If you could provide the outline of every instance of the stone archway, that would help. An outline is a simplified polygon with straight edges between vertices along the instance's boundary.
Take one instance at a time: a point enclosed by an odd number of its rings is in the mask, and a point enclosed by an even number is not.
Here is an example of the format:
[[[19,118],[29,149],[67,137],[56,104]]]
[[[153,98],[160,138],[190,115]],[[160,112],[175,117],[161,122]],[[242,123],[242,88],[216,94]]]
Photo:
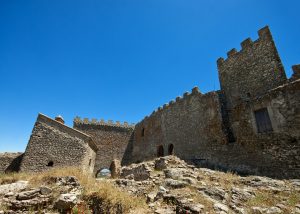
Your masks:
[[[164,150],[163,145],[159,145],[157,148],[157,157],[163,157],[164,155]]]
[[[102,168],[98,170],[95,175],[96,178],[107,178],[111,176],[111,171],[107,168]]]

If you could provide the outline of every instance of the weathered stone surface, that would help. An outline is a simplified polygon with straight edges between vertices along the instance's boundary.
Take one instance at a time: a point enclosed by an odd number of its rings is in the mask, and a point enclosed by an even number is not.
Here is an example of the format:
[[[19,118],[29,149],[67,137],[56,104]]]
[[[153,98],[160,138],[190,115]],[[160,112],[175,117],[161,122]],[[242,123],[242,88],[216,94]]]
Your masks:
[[[223,189],[216,187],[209,187],[211,188],[206,188],[204,191],[205,194],[214,199],[219,201],[223,201],[226,197],[226,193]]]
[[[73,208],[78,202],[78,196],[77,194],[73,194],[69,193],[67,194],[61,194],[55,203],[55,208],[59,210],[69,210]]]
[[[24,190],[28,185],[28,181],[19,181],[17,182],[9,184],[1,185],[0,186],[0,196],[3,195],[4,195],[10,192],[17,192],[21,190]]]
[[[41,185],[40,190],[41,195],[48,195],[52,193],[52,189],[46,186],[42,186]]]
[[[157,214],[174,214],[174,210],[170,208],[166,207],[167,208],[160,208],[156,209],[154,213]]]
[[[224,213],[228,213],[229,209],[226,205],[219,203],[215,203],[214,206],[214,210],[217,212]]]
[[[172,168],[164,170],[165,176],[167,178],[176,179],[174,180],[180,179],[184,176],[183,175],[186,171],[185,169],[181,168]]]
[[[177,189],[178,188],[182,188],[187,186],[188,184],[187,182],[178,180],[169,179],[165,179],[165,185],[168,187]]]
[[[136,165],[132,165],[129,167],[124,167],[122,170],[121,177],[125,177],[132,174],[134,176],[134,180],[139,181],[146,180],[150,178],[150,171],[148,167],[144,164],[140,164]]]
[[[205,213],[203,212],[204,206],[201,204],[197,204],[186,202],[188,203],[180,203],[180,204],[176,206],[176,213],[181,214],[185,214],[187,213],[192,214],[196,214]]]
[[[121,164],[119,160],[115,159],[112,161],[110,168],[111,174],[112,179],[113,178],[117,178],[120,177],[121,171]]]
[[[16,200],[28,200],[34,198],[38,196],[40,192],[40,189],[33,189],[35,190],[26,191],[19,193],[16,198],[18,199]]]
[[[162,158],[164,157],[157,159],[155,161],[155,170],[162,170],[167,168],[166,158]]]
[[[266,214],[279,214],[284,212],[280,209],[281,208],[276,207],[271,207],[267,209]]]

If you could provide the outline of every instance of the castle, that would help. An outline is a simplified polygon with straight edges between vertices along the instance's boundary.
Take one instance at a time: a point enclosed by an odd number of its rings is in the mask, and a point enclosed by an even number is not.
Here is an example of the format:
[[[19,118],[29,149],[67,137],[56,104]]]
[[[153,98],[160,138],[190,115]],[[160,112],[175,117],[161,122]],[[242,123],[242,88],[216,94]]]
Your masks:
[[[235,171],[244,174],[253,174],[281,178],[300,178],[300,65],[293,66],[293,74],[291,78],[287,78],[269,28],[265,27],[258,31],[258,38],[255,42],[248,38],[241,43],[241,50],[232,49],[227,54],[227,59],[219,58],[217,62],[221,90],[202,94],[197,87],[153,111],[151,115],[147,116],[137,124],[132,124],[92,119],[81,119],[76,117],[72,128],[65,125],[62,117],[50,118],[44,115],[39,114],[24,154],[0,155],[0,171],[42,171],[54,166],[77,166],[94,173],[103,168],[109,168],[113,159],[119,159],[123,165],[149,160],[159,156],[174,154],[180,158],[199,166]]]

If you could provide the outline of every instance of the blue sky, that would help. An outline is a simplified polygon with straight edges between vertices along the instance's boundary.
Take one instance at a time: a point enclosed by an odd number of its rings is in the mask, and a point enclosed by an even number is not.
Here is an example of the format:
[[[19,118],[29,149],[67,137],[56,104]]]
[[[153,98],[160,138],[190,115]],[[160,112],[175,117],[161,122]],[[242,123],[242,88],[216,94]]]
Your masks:
[[[226,52],[233,48],[240,49],[240,42],[249,37],[257,40],[257,30],[269,24],[288,77],[292,74],[290,66],[300,62],[300,20],[299,15],[300,1],[242,0],[205,0],[112,0],[91,1],[61,0],[39,0],[33,1],[1,0],[0,8],[0,151],[24,151],[38,113],[41,112],[51,117],[61,114],[66,119],[66,124],[72,126],[73,117],[100,118],[132,122],[137,122],[156,108],[197,85],[203,93],[219,89],[216,61],[218,57],[226,57]]]

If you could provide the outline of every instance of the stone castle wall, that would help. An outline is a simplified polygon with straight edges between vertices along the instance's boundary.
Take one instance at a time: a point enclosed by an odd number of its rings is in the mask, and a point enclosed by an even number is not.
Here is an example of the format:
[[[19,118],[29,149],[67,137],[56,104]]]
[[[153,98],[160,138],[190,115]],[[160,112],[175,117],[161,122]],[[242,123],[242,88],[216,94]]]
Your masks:
[[[98,149],[97,155],[96,156],[94,172],[95,173],[101,169],[105,168],[109,168],[112,161],[114,159],[122,160],[122,164],[128,163],[127,157],[128,157],[125,153],[127,154],[126,150],[128,146],[132,140],[134,125],[126,123],[126,122],[122,124],[118,122],[114,123],[111,121],[105,122],[104,120],[98,121],[94,119],[90,121],[87,119],[82,120],[77,117],[74,121],[73,127],[76,129],[81,131],[91,136],[96,144]]]
[[[300,79],[289,84],[285,84],[268,92],[263,95],[236,106],[232,111],[231,115],[235,117],[234,121],[238,127],[236,139],[235,143],[229,143],[226,131],[226,125],[222,111],[222,105],[221,92],[213,92],[203,95],[195,91],[191,94],[187,94],[182,98],[177,98],[176,102],[172,101],[167,105],[161,107],[150,116],[146,118],[136,125],[131,159],[133,163],[151,159],[160,155],[158,149],[161,145],[164,149],[164,155],[169,155],[168,149],[171,144],[174,148],[173,153],[177,156],[189,162],[195,163],[199,166],[234,171],[243,174],[252,174],[268,176],[280,178],[295,178],[300,176],[300,108]],[[257,133],[256,121],[254,115],[254,111],[266,107],[270,110],[270,117],[274,131],[267,133]]]
[[[173,153],[177,156],[185,160],[202,159],[208,159],[206,151],[212,144],[216,147],[226,143],[226,137],[223,128],[220,102],[219,101],[219,96],[217,92],[212,92],[205,94],[201,94],[197,88],[193,88],[192,93],[185,93],[183,97],[177,97],[176,100],[164,105],[136,125],[132,155],[132,161],[135,162],[152,159],[160,155],[163,147],[163,155],[167,155]]]
[[[42,171],[54,167],[59,167],[74,166],[82,168],[84,170],[93,171],[96,152],[96,147],[89,136],[85,134],[64,125],[41,114],[40,113],[35,124],[20,167],[21,171]]]

